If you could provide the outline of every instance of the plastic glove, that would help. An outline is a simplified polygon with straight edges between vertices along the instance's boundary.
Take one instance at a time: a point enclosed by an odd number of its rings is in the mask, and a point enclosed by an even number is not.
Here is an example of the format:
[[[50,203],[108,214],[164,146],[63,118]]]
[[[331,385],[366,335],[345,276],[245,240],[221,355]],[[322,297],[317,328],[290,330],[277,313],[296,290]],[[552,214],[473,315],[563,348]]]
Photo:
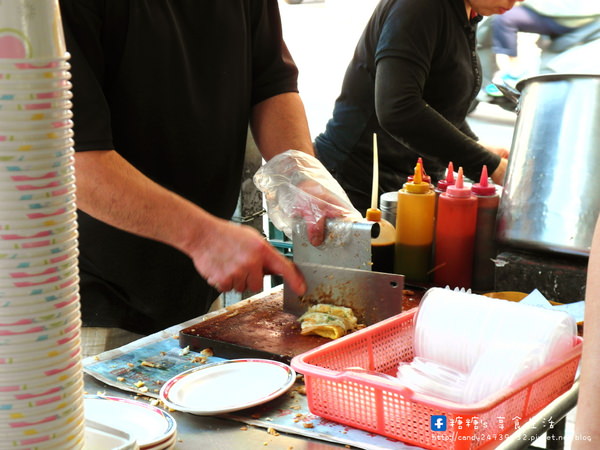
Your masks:
[[[265,195],[269,217],[275,226],[291,238],[294,219],[301,218],[305,221],[309,240],[316,247],[324,241],[325,225],[325,220],[329,218],[342,218],[352,221],[360,220],[362,216],[352,205],[347,195],[339,184],[322,164],[319,160],[312,156],[296,150],[289,150],[274,157],[259,169],[254,177],[255,184]]]

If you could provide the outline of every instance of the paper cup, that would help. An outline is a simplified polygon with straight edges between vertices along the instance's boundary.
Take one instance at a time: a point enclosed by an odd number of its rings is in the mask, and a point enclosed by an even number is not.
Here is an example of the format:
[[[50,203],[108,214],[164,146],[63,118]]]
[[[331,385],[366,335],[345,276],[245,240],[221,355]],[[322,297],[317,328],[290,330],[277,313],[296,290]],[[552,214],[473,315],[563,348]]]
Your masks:
[[[49,424],[43,423],[21,430],[10,430],[10,434],[7,434],[7,438],[0,441],[0,447],[5,448],[11,448],[16,447],[20,449],[32,450],[53,449],[75,449],[83,447],[71,447],[70,442],[81,442],[81,436],[84,432],[85,428],[85,419],[82,406],[73,405],[63,417],[56,416]]]
[[[53,137],[42,139],[26,141],[22,140],[14,141],[0,141],[0,161],[30,161],[58,157],[62,155],[73,147],[74,143],[73,136],[73,130],[71,129],[69,135],[61,138]],[[61,123],[60,125],[66,128],[72,128],[73,122],[68,120],[67,123]]]
[[[20,138],[24,133],[41,132],[45,131],[50,133],[55,131],[73,127],[73,123],[70,119],[74,116],[70,109],[53,109],[51,110],[29,111],[0,111],[0,125],[2,128],[2,134],[8,141],[13,140],[21,140]]]
[[[5,351],[8,356],[15,352],[15,349],[19,349],[22,352],[27,352],[50,351],[69,344],[80,335],[80,328],[74,328],[66,333],[49,339],[38,341],[20,342],[12,344],[10,343],[1,343],[0,348],[4,354]],[[62,315],[58,318],[66,317],[75,311],[80,309],[80,298],[77,292],[66,306],[52,310]],[[19,316],[7,316],[3,320],[5,323],[13,318],[24,320]],[[32,314],[23,313],[28,317],[32,317]],[[40,317],[50,317],[48,314]]]
[[[54,78],[13,79],[0,79],[0,91],[4,91],[29,92],[43,90],[52,90],[66,87],[72,77],[71,72],[63,72],[60,77]]]
[[[0,58],[0,67],[9,70],[19,70],[42,69],[50,69],[63,67],[70,58],[70,55],[67,51],[64,56],[60,58],[19,58]]]
[[[49,207],[42,207],[30,209],[12,210],[5,210],[2,215],[8,220],[49,219],[75,210],[76,206],[73,201],[69,202],[61,203],[65,206],[57,205]],[[0,241],[0,248],[12,248],[16,249],[25,247],[17,246],[3,245]],[[56,197],[60,200],[62,198]]]
[[[16,278],[4,277],[0,279],[0,289],[13,288],[20,288],[33,286],[42,287],[49,283],[55,283],[78,274],[77,269],[77,257],[72,260],[68,261],[63,265],[48,269],[46,274],[39,276],[27,276]],[[23,272],[17,272],[20,274]],[[2,322],[1,317],[0,322]]]
[[[37,203],[45,200],[59,197],[62,198],[72,195],[76,193],[76,186],[74,182],[70,184],[42,189],[37,189],[30,191],[0,191],[0,203],[7,208],[16,203]],[[4,217],[0,213],[0,228],[6,228],[6,224],[14,223],[14,226],[23,226],[27,224],[14,221],[28,221],[31,226],[33,218],[28,217],[24,219]],[[25,208],[16,208],[20,210]]]
[[[0,287],[21,287],[22,284],[35,285],[41,285],[45,280],[64,279],[68,276],[72,275],[78,261],[77,257],[73,257],[55,265],[45,266],[36,272],[35,269],[27,271],[19,270],[11,271],[5,274],[3,270],[2,278],[0,276]],[[3,321],[0,317],[0,323]]]
[[[77,242],[73,241],[73,247],[60,252],[48,253],[40,257],[32,258],[23,258],[19,259],[15,258],[4,259],[0,259],[0,269],[3,273],[3,277],[9,274],[21,271],[40,271],[67,262],[74,258],[78,257],[79,253],[77,246]]]
[[[51,331],[57,328],[64,328],[80,317],[79,306],[71,307],[72,310],[67,314],[57,317],[47,316],[46,320],[30,323],[21,323],[24,321],[16,321],[17,324],[0,326],[0,336],[4,337],[21,336],[29,334],[35,334],[48,331]],[[11,342],[6,341],[5,345],[9,345]],[[7,321],[0,319],[3,323]]]
[[[56,326],[45,329],[33,326],[29,328],[18,331],[11,332],[3,329],[0,336],[1,345],[12,345],[25,344],[37,341],[40,341],[65,335],[80,326],[80,314],[79,311],[68,318],[71,321],[65,321],[61,324],[56,324]],[[0,370],[0,383],[6,381],[11,380],[13,376]]]
[[[24,372],[32,370],[37,370],[45,365],[49,365],[55,362],[65,361],[75,355],[79,355],[81,344],[80,339],[75,339],[66,344],[54,349],[42,349],[38,351],[27,352],[21,351],[14,355],[7,355],[0,359],[0,370],[7,373]]]
[[[38,314],[46,314],[50,313],[55,309],[59,309],[70,304],[75,300],[79,290],[78,287],[79,276],[75,276],[71,282],[63,287],[57,288],[49,292],[45,292],[31,295],[19,296],[0,299],[0,314],[7,319],[10,316],[24,316]]]
[[[24,363],[19,366],[23,369],[18,369],[10,365],[2,365],[2,379],[0,379],[0,383],[12,383],[15,379],[20,380],[27,376],[33,376],[30,380],[35,382],[35,377],[41,378],[45,377],[48,373],[52,373],[56,370],[58,370],[64,366],[80,359],[81,347],[79,344],[76,349],[69,352],[59,358],[50,360],[48,359],[33,361],[28,365]],[[31,415],[36,414],[32,410]],[[0,410],[0,416],[3,414]],[[29,418],[34,419],[34,417]]]
[[[79,252],[77,246],[77,240],[72,240],[67,247],[59,250],[47,251],[43,254],[39,256],[24,256],[20,258],[14,257],[8,257],[9,255],[0,252],[0,270],[7,271],[35,268],[41,268],[59,263],[72,257],[78,256]],[[9,250],[8,253],[12,254],[12,250]]]
[[[50,120],[57,121],[65,121],[72,118],[73,114],[70,110],[72,108],[72,104],[70,101],[66,101],[66,106],[62,108],[30,110],[15,110],[13,111],[0,109],[0,120],[3,124],[3,133],[9,133],[14,130],[14,126],[20,126],[17,130],[22,129],[23,124],[19,123],[15,124],[15,122],[36,122],[30,125],[37,127],[35,129],[39,128],[38,121],[46,121]]]
[[[75,182],[74,172],[73,169],[68,169],[71,171],[65,175],[58,174],[58,176],[51,178],[43,178],[31,180],[7,180],[5,175],[4,180],[0,181],[0,192],[15,192],[34,191],[40,189],[44,189],[55,188],[69,185]],[[17,177],[23,178],[23,174],[14,176]]]
[[[76,194],[72,193],[70,194],[35,200],[24,200],[17,202],[10,202],[0,201],[0,208],[3,208],[3,216],[7,216],[7,220],[14,219],[21,220],[34,219],[27,216],[30,212],[45,213],[60,208],[68,208],[75,205]],[[42,229],[33,231],[33,227],[29,227],[21,233],[17,229],[4,230],[0,230],[0,240],[6,240],[33,237],[32,233],[36,233],[40,231],[45,231],[49,227],[37,227]]]
[[[58,0],[13,0],[3,3],[0,20],[0,59],[16,59],[20,60],[29,59],[58,59],[63,60],[67,57],[66,48]]]
[[[35,402],[64,391],[73,385],[77,385],[80,381],[79,377],[74,377],[70,378],[68,377],[65,379],[57,382],[55,385],[42,387],[23,391],[22,390],[7,392],[0,392],[0,402],[3,403],[28,401]]]
[[[37,160],[29,161],[25,160],[21,161],[5,160],[0,155],[0,177],[4,177],[3,172],[11,173],[16,175],[21,172],[48,170],[58,169],[75,164],[74,153],[75,152],[71,151],[55,157],[42,160]]]
[[[55,274],[48,275],[41,277],[31,277],[28,279],[37,281],[19,280],[13,280],[4,278],[0,279],[0,291],[4,297],[9,296],[19,297],[39,294],[50,293],[54,290],[69,286],[73,278],[78,275],[78,269],[76,264]]]
[[[0,426],[0,430],[4,431],[4,435],[0,440],[0,448],[12,448],[5,446],[11,444],[14,439],[22,439],[22,445],[40,444],[53,438],[61,436],[65,431],[69,431],[81,413],[83,413],[83,406],[78,400],[78,396],[74,395],[70,400],[70,404],[66,407],[49,415],[43,414],[33,417],[10,419]],[[43,435],[45,437],[42,442]]]
[[[78,295],[76,294],[71,302],[60,308],[54,309],[52,311],[41,314],[23,312],[25,314],[12,316],[1,314],[5,311],[0,311],[0,327],[5,327],[24,326],[41,323],[62,318],[72,313],[80,307],[78,300],[77,302]],[[10,354],[14,349],[3,346],[2,354],[0,355],[0,359],[5,357]]]
[[[70,159],[71,164],[65,164],[62,166],[32,170],[10,170],[5,172],[0,172],[0,182],[18,182],[16,183],[27,181],[42,180],[59,177],[67,175],[74,174],[74,167],[73,165],[74,159]],[[17,168],[14,166],[10,166],[14,169]]]
[[[72,83],[69,81],[64,81],[60,87],[51,87],[43,86],[33,89],[19,89],[18,86],[6,85],[0,84],[0,101],[7,103],[11,102],[30,101],[40,102],[38,101],[61,99],[65,97],[72,98]]]
[[[2,67],[0,65],[0,84],[4,81],[21,81],[57,79],[67,79],[71,67],[69,63],[65,61],[62,65],[54,68],[17,69],[13,69]]]
[[[47,389],[58,385],[70,379],[76,378],[82,375],[82,368],[81,359],[69,362],[63,369],[45,377],[40,377],[32,382],[29,379],[24,381],[20,380],[4,383],[0,383],[0,393],[22,393],[37,392],[42,389]]]
[[[14,96],[4,95],[0,95],[0,111],[36,111],[42,109],[63,109],[67,107],[68,103],[73,97],[73,92],[65,90],[63,91],[59,91],[50,98],[31,98],[15,99]]]
[[[0,73],[29,72],[41,72],[63,70],[69,70],[70,68],[69,58],[62,59],[54,59],[49,62],[43,62],[43,60],[39,60],[42,64],[32,64],[31,62],[25,63],[15,63],[13,59],[0,59]],[[27,61],[34,61],[32,58]]]
[[[66,232],[72,231],[77,228],[77,224],[74,222],[68,222],[52,227],[45,227],[17,230],[6,230],[0,231],[0,242],[5,240],[9,244],[19,243],[35,239],[52,238]],[[5,277],[0,272],[0,279]]]
[[[37,248],[19,249],[0,249],[0,259],[5,260],[10,260],[17,259],[25,262],[31,260],[31,259],[51,257],[51,255],[65,251],[78,245],[77,236],[75,233],[73,237],[63,242],[57,243],[50,246]]]
[[[38,408],[30,408],[21,411],[17,410],[10,414],[0,414],[2,437],[0,441],[0,448],[12,448],[20,443],[39,444],[33,447],[25,447],[29,449],[58,448],[62,447],[49,447],[43,446],[43,442],[49,442],[48,438],[63,439],[64,432],[69,432],[81,412],[82,407],[77,400],[83,393],[83,387],[78,385],[60,402],[49,405],[43,405]]]
[[[81,349],[81,343],[80,339],[76,339],[58,348],[38,351],[29,353],[25,352],[21,352],[19,359],[8,356],[1,359],[0,368],[3,372],[17,374],[36,370],[40,370],[41,366],[50,365],[56,362],[65,362],[76,356],[79,357]],[[0,409],[0,414],[3,412]],[[26,403],[19,403],[23,405]]]
[[[73,284],[73,280],[78,274],[76,265],[63,268],[58,272],[54,274],[45,275],[40,277],[30,277],[26,279],[19,279],[1,278],[0,293],[0,302],[4,303],[9,301],[10,296],[15,303],[22,299],[17,297],[30,297],[40,295],[49,295],[56,291],[60,290]]]
[[[46,414],[60,411],[66,408],[70,403],[71,398],[81,392],[83,388],[83,381],[75,379],[69,381],[66,387],[58,386],[50,391],[55,391],[47,395],[35,398],[29,398],[25,400],[0,400],[0,413],[5,413],[9,420],[11,417],[11,413],[16,414],[22,414],[25,420],[30,413]]]
[[[24,304],[19,304],[19,298],[12,299],[9,305],[2,304],[0,308],[0,316],[3,324],[20,323],[24,321],[35,321],[39,318],[46,320],[46,318],[56,315],[60,316],[65,314],[65,310],[68,314],[73,307],[80,301],[78,285],[72,285],[70,290],[64,290],[63,295],[55,295],[56,298],[47,301],[43,298],[39,300],[33,306],[27,303],[30,298],[24,297]],[[10,345],[6,343],[2,345]]]
[[[29,287],[13,288],[0,288],[0,302],[2,302],[3,307],[14,305],[23,304],[29,300],[31,300],[30,303],[34,303],[32,299],[37,296],[50,297],[58,291],[61,291],[66,288],[70,288],[76,284],[76,280],[78,280],[78,273],[76,272],[71,276],[64,280],[60,280],[42,285]],[[57,302],[61,299],[60,298],[56,298]],[[24,300],[21,302],[21,297]]]
[[[22,130],[14,131],[9,131],[4,129],[2,124],[0,124],[0,143],[5,142],[13,142],[17,144],[24,145],[30,144],[30,141],[53,139],[64,139],[73,137],[72,122],[69,120],[55,122],[56,127],[52,128],[45,127],[37,128],[34,126],[39,123],[35,121],[27,121],[23,122],[24,126]]]

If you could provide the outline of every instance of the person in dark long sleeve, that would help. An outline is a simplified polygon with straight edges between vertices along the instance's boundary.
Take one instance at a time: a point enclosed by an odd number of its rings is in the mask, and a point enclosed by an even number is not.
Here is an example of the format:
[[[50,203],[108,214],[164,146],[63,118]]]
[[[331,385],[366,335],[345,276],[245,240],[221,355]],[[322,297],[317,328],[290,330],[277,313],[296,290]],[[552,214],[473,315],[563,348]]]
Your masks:
[[[364,212],[371,205],[372,135],[378,133],[380,192],[399,190],[413,172],[418,158],[422,156],[427,173],[435,181],[443,177],[449,160],[457,167],[462,166],[467,177],[478,180],[483,165],[487,165],[494,181],[501,184],[505,174],[508,149],[482,146],[466,121],[467,112],[481,85],[481,72],[476,50],[476,27],[481,16],[502,13],[512,8],[516,0],[382,0],[375,9],[358,43],[353,57],[347,69],[340,94],[335,103],[333,114],[324,131],[314,140],[317,156],[339,181],[358,210]]]

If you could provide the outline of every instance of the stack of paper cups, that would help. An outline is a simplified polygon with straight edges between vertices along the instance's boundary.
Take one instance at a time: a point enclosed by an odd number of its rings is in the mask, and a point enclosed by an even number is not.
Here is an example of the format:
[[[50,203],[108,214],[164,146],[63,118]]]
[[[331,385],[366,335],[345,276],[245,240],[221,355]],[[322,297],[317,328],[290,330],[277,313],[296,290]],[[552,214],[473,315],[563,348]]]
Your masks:
[[[31,449],[58,448],[83,448],[84,424],[80,330],[81,326],[78,281],[76,204],[68,55],[66,51],[57,0],[13,0],[0,2],[0,448]]]

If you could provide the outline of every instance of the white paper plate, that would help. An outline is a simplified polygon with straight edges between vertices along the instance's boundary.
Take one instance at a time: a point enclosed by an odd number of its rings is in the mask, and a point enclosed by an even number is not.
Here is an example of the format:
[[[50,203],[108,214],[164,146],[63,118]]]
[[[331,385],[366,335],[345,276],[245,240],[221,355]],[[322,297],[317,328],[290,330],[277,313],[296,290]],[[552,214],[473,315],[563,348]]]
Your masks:
[[[275,361],[263,359],[239,359],[220,362],[191,369],[182,373],[166,382],[161,389],[160,398],[169,408],[198,415],[209,415],[225,413],[239,410],[254,406],[271,400],[283,394],[294,384],[296,377],[295,371],[288,365]]]
[[[85,415],[86,419],[98,423],[123,431],[134,437],[140,447],[152,446],[163,441],[173,435],[176,431],[176,423],[173,417],[165,411],[150,404],[124,398],[105,396],[87,395],[84,397]]]

